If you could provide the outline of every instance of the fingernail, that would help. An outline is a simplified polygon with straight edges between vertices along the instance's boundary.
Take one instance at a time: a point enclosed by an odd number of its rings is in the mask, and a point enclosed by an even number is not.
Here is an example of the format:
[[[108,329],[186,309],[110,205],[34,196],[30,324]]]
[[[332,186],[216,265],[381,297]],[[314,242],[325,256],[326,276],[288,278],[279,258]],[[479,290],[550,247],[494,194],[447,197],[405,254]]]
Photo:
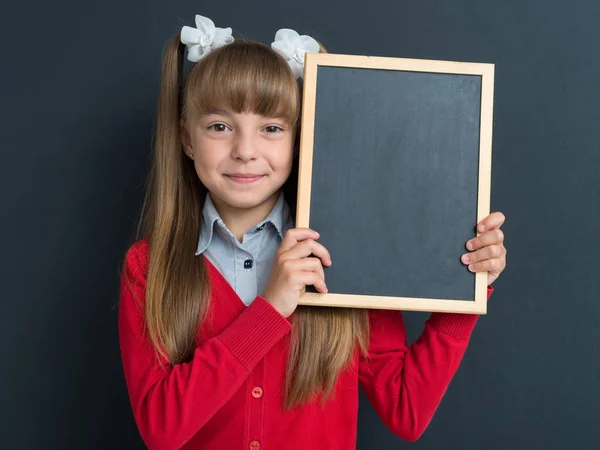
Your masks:
[[[473,248],[473,243],[469,241],[467,244],[467,249],[472,250]]]
[[[479,231],[483,232],[485,229],[485,225],[483,224],[482,223],[479,227]]]
[[[469,265],[468,268],[470,271],[473,271],[474,266],[473,265]]]
[[[464,263],[468,263],[469,261],[469,257],[466,253],[462,258]]]

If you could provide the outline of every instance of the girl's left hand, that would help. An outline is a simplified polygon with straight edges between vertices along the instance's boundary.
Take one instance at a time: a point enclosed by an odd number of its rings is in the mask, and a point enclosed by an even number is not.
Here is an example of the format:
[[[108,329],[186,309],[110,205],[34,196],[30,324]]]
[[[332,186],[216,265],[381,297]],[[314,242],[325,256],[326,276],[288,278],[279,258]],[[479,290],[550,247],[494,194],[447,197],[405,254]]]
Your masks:
[[[461,260],[463,264],[468,265],[468,269],[473,272],[488,271],[488,285],[491,285],[499,276],[506,266],[506,255],[507,251],[504,245],[504,235],[500,228],[505,220],[505,216],[500,212],[494,212],[477,224],[477,230],[483,234],[466,242],[466,248],[472,252],[461,255]]]

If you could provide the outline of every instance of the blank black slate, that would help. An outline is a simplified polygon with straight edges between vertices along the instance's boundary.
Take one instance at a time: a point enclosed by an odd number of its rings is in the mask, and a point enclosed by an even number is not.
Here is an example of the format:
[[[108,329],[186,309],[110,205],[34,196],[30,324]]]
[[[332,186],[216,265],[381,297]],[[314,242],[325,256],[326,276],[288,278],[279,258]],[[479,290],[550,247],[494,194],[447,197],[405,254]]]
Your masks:
[[[329,293],[473,300],[475,296],[475,276],[460,262],[460,256],[466,252],[465,243],[476,235],[480,118],[481,76],[340,67],[318,67],[309,226],[321,234],[319,241],[330,250],[333,263],[331,268],[324,268]]]

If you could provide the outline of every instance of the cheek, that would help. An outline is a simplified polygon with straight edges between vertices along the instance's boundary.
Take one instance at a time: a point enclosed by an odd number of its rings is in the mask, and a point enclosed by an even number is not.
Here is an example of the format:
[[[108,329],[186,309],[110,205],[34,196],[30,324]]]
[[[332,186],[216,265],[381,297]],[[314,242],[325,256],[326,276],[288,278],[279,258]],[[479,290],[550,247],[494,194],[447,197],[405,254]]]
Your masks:
[[[227,156],[228,152],[227,145],[222,142],[199,138],[196,141],[195,145],[197,155],[196,159],[201,170],[213,170],[218,167],[222,160]]]
[[[219,171],[223,158],[218,150],[214,146],[210,147],[198,145],[194,162],[195,170],[201,182],[207,187],[211,187],[219,176]]]
[[[289,141],[279,146],[271,151],[270,163],[273,168],[278,171],[286,171],[286,172],[290,170],[293,162],[293,143]]]
[[[218,166],[218,160],[214,152],[204,150],[200,150],[202,151],[197,152],[197,157],[196,159],[200,168],[207,169],[213,169]]]
[[[203,184],[210,189],[217,183],[220,176],[220,160],[216,158],[214,154],[210,152],[198,152],[198,156],[194,162],[196,173]]]

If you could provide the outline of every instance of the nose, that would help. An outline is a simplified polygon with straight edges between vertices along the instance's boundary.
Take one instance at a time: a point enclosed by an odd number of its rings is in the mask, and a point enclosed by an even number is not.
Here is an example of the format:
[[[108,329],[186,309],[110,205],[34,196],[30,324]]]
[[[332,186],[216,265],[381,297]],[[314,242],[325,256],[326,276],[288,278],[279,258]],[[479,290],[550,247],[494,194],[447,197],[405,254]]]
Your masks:
[[[243,131],[239,131],[236,135],[232,145],[232,157],[237,160],[244,161],[250,161],[257,158],[257,152],[256,143],[254,137],[251,132]]]

